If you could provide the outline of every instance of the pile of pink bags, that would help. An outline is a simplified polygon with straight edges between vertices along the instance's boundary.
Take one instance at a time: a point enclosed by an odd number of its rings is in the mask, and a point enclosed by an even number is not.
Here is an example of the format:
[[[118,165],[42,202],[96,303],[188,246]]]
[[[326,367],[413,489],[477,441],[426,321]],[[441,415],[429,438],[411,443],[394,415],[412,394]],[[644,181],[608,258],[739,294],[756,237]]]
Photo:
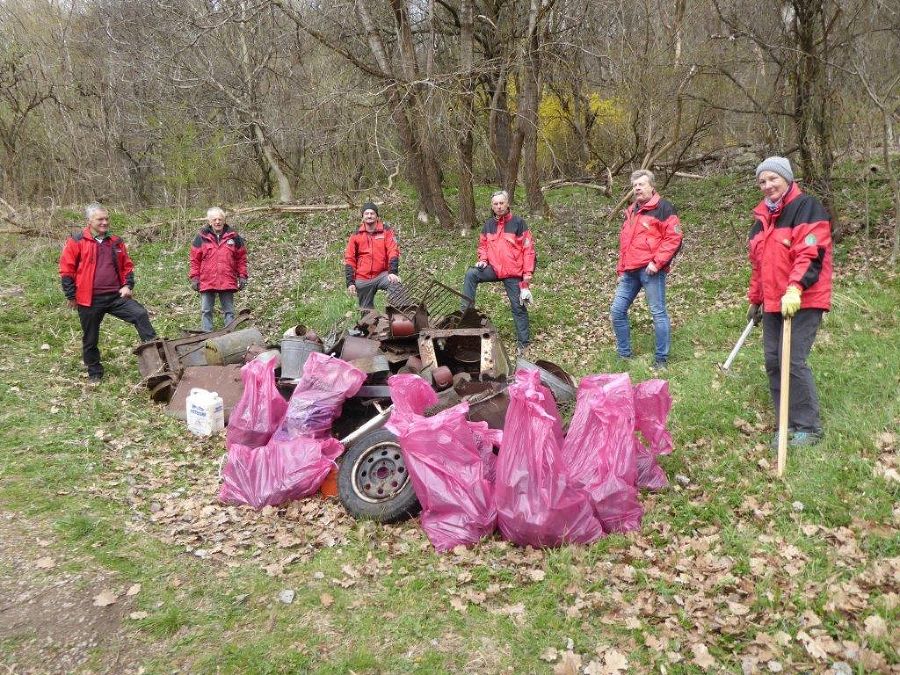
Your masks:
[[[608,533],[639,529],[643,515],[638,488],[663,488],[668,482],[655,457],[672,451],[672,442],[666,424],[671,402],[666,381],[652,380],[633,387],[628,374],[588,376],[578,386],[576,409],[567,434],[563,434],[558,410],[551,392],[541,384],[539,370],[519,370],[509,390],[510,402],[502,434],[467,421],[468,406],[465,402],[427,419],[422,413],[438,399],[425,381],[413,375],[394,376],[389,382],[395,407],[388,428],[397,435],[416,494],[423,507],[421,523],[435,549],[443,552],[459,545],[472,545],[492,532],[496,524],[504,538],[518,545],[541,547],[593,542]],[[499,443],[499,458],[491,450]]]
[[[273,373],[274,362],[253,361],[241,369],[245,392],[233,411],[226,438],[227,461],[223,469],[219,500],[232,504],[248,504],[257,509],[304,497],[316,492],[328,474],[336,465],[335,460],[343,451],[343,447],[330,433],[333,420],[340,415],[344,401],[355,394],[365,380],[365,373],[345,361],[314,352],[305,362],[303,374],[287,404],[276,389]]]

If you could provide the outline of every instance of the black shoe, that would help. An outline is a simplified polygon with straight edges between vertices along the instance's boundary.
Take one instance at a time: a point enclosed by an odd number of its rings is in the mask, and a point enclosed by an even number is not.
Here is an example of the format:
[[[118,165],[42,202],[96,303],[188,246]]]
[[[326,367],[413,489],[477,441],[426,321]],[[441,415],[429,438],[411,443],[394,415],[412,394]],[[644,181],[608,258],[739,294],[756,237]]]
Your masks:
[[[657,361],[652,365],[651,370],[655,373],[659,373],[663,372],[667,370],[667,363],[664,361]]]
[[[95,385],[102,382],[103,374],[90,374],[88,378],[88,382]]]

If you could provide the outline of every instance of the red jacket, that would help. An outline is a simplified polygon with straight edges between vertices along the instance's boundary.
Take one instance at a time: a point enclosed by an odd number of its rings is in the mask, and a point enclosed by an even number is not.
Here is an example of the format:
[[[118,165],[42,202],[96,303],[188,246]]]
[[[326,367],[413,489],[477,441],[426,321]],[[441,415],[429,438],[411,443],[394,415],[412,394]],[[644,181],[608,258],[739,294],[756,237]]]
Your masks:
[[[682,233],[679,219],[673,205],[655,193],[648,201],[641,205],[633,202],[626,211],[624,223],[620,235],[620,253],[616,272],[620,275],[625,272],[644,268],[652,261],[660,271],[668,271],[671,262],[682,246]]]
[[[189,278],[199,280],[199,291],[234,291],[238,289],[238,278],[247,278],[247,256],[245,243],[242,237],[225,225],[218,241],[214,232],[210,226],[203,227],[194,239],[190,253],[190,261]]]
[[[98,242],[94,238],[89,227],[85,227],[81,233],[69,237],[66,241],[59,260],[59,270],[63,291],[67,299],[76,301],[79,306],[92,306],[94,279],[96,268]],[[122,239],[115,235],[108,235],[113,248],[113,259],[120,282],[120,286],[134,287],[133,263],[128,255],[126,247]]]
[[[508,212],[501,217],[493,216],[487,220],[480,235],[478,247],[478,260],[487,262],[494,270],[498,279],[517,278],[534,274],[536,259],[533,236],[523,219]]]
[[[775,211],[770,213],[764,199],[753,211],[755,221],[749,235],[749,256],[751,264],[751,276],[748,297],[752,304],[762,304],[765,312],[781,312],[781,297],[790,284],[801,288],[801,308],[830,309],[832,270],[832,243],[830,218],[821,203],[813,196],[804,194],[794,182]]]
[[[350,236],[345,251],[345,274],[347,285],[353,285],[356,280],[368,280],[376,277],[383,272],[398,273],[400,252],[392,227],[378,219],[376,223],[374,232],[369,234],[364,223],[360,224],[358,231]]]

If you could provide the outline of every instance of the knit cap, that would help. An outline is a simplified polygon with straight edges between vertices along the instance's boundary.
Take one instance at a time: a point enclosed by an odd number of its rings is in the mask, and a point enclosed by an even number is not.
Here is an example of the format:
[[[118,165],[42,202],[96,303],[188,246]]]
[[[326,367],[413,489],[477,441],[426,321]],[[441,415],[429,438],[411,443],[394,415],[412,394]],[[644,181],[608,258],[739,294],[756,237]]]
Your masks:
[[[790,163],[787,158],[778,156],[772,156],[767,158],[756,167],[756,178],[764,171],[771,171],[783,177],[788,183],[793,182],[794,178]]]
[[[373,202],[367,202],[362,205],[361,209],[361,213],[363,213],[367,210],[373,210],[378,216],[378,208]]]

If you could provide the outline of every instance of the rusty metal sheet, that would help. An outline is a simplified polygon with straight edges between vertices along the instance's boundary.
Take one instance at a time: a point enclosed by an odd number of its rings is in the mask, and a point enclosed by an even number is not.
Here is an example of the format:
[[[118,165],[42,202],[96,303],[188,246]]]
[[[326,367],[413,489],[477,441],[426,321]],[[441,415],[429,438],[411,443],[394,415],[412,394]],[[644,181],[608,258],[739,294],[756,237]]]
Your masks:
[[[217,392],[222,399],[226,423],[232,410],[240,398],[243,392],[243,384],[240,374],[241,365],[235,364],[224,366],[201,366],[185,368],[182,376],[166,409],[165,413],[184,421],[186,417],[185,404],[191,388],[200,388]]]

